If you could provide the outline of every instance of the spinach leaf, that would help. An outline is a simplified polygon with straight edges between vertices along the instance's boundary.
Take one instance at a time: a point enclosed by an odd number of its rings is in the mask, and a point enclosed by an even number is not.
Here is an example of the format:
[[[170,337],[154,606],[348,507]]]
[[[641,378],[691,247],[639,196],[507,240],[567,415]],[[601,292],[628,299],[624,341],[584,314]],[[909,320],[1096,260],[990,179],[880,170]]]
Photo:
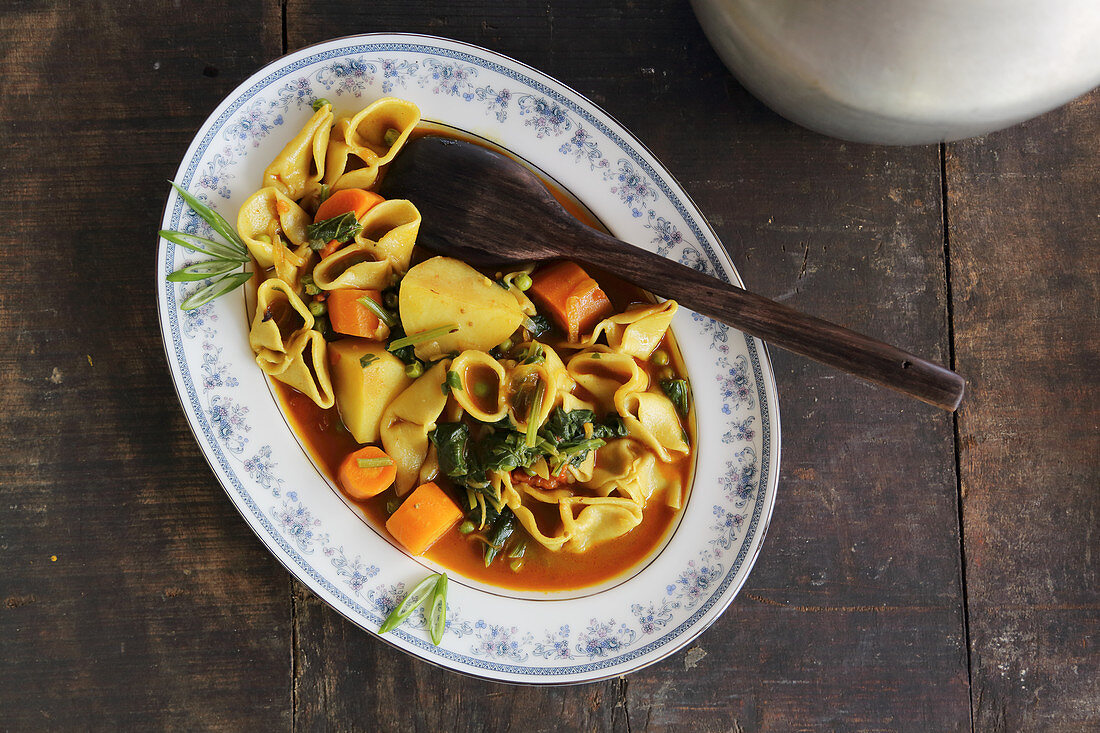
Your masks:
[[[597,438],[608,440],[627,436],[627,429],[621,417],[617,414],[612,413],[606,416],[602,422],[594,425],[593,438]]]
[[[476,449],[479,466],[486,470],[510,471],[531,465],[544,454],[537,446],[532,448],[526,446],[524,434],[511,429],[494,431],[478,442]]]
[[[523,324],[525,329],[529,332],[531,338],[536,339],[540,337],[549,331],[551,327],[549,319],[541,315],[535,315],[525,319]]]
[[[572,410],[567,412],[558,406],[550,415],[540,432],[551,442],[559,444],[585,438],[584,423],[596,423],[595,415],[591,410],[583,409]]]
[[[319,250],[333,240],[343,243],[351,239],[361,231],[362,227],[353,212],[348,212],[307,226],[307,234],[311,249]]]
[[[469,450],[469,427],[462,423],[441,423],[429,434],[429,438],[436,447],[440,468],[444,474],[453,479],[464,479],[470,471]]]
[[[660,383],[661,388],[672,402],[681,416],[687,416],[689,407],[689,393],[687,383],[684,379],[662,379]]]

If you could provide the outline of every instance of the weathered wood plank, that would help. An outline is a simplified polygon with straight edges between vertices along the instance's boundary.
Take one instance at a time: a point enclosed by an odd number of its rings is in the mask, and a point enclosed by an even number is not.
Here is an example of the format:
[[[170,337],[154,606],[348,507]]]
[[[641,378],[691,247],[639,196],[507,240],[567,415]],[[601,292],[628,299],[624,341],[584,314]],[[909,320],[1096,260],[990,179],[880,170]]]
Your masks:
[[[1100,727],[1100,585],[1097,574],[1097,519],[1100,514],[1098,369],[1100,253],[1100,93],[1095,92],[1059,110],[1007,131],[948,146],[949,218],[957,363],[971,378],[971,396],[959,415],[960,457],[976,727],[982,730],[1094,730]]]
[[[155,238],[169,179],[198,124],[229,89],[280,48],[278,2],[130,5],[76,2],[6,4],[0,15],[0,128],[3,139],[0,260],[6,283],[0,290],[0,390],[6,407],[0,415],[0,574],[0,727],[7,729],[272,729],[289,724],[290,593],[285,573],[254,538],[214,480],[194,444],[168,377],[157,325],[153,283]]]
[[[326,718],[428,728],[438,723],[488,729],[544,724],[558,728],[704,730],[856,727],[953,730],[970,728],[960,574],[952,420],[948,415],[801,360],[775,353],[784,420],[784,466],[776,518],[746,595],[690,649],[623,681],[568,689],[517,689],[476,682],[414,662],[365,635],[313,600],[298,607],[297,724],[318,728]],[[334,27],[363,31],[406,30],[434,33],[489,46],[542,69],[594,99],[631,128],[680,178],[719,230],[748,283],[763,293],[943,361],[949,356],[938,149],[891,149],[846,145],[799,129],[775,117],[734,82],[707,45],[687,6],[650,1],[611,8],[578,2],[500,6],[483,2],[395,8],[364,4],[341,8],[288,4],[289,47],[297,48],[330,36]],[[411,713],[427,699],[445,712]],[[384,694],[364,688],[368,679],[385,681]]]

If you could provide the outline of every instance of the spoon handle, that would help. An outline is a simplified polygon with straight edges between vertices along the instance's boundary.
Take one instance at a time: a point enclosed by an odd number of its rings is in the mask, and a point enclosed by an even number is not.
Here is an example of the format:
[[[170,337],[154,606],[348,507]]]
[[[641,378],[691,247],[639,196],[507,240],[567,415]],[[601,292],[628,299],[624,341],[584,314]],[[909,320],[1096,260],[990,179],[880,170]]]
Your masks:
[[[911,396],[948,411],[956,410],[964,394],[965,380],[955,372],[890,345],[835,324],[800,312],[777,302],[726,283],[668,259],[589,229],[570,248],[572,258],[611,272],[662,297],[675,300],[680,304],[703,315],[714,318],[774,345]]]

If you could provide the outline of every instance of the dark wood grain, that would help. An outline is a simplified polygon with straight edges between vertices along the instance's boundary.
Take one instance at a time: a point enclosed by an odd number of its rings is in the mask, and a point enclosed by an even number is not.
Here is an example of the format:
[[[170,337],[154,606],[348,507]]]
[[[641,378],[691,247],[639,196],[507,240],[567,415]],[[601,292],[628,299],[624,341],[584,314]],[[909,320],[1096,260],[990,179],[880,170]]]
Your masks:
[[[59,730],[274,729],[288,725],[290,598],[286,575],[243,524],[197,451],[168,377],[154,306],[155,236],[170,179],[193,133],[221,96],[279,48],[277,3],[133,4],[77,3],[5,3],[0,14],[3,65],[0,99],[4,194],[0,199],[0,263],[5,283],[0,288],[0,396],[0,560],[0,730]]]
[[[976,727],[988,731],[1100,729],[1100,580],[1096,571],[1100,545],[1100,451],[1098,379],[1100,351],[1100,93],[1094,93],[1065,108],[1007,131],[949,146],[947,159],[953,300],[958,365],[973,377],[972,398],[958,415]]]

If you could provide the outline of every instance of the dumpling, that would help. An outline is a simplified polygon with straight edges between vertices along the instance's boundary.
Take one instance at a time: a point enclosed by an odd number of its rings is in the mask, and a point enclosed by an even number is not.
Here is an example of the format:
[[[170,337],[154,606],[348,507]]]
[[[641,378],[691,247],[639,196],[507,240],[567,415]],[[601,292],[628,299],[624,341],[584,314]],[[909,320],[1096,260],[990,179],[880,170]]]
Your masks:
[[[292,342],[288,350],[289,362],[284,370],[272,376],[306,395],[323,409],[331,408],[335,403],[326,350],[327,345],[323,337],[318,331],[308,330]]]
[[[367,247],[377,260],[390,262],[395,272],[403,274],[409,269],[412,252],[421,222],[420,213],[411,202],[401,199],[394,199],[381,202],[369,209],[360,221],[362,229],[354,241]]]
[[[644,507],[653,495],[661,491],[666,483],[658,468],[656,457],[647,447],[629,438],[612,441],[595,452],[595,464],[585,486],[600,496],[609,496],[615,493]]]
[[[270,268],[275,264],[274,244],[280,240],[289,241],[297,249],[308,245],[307,226],[312,223],[312,217],[277,188],[269,186],[261,189],[246,200],[238,213],[237,230],[254,258],[262,269]]]
[[[608,497],[576,497],[559,502],[559,506],[565,534],[569,539],[563,546],[564,551],[577,553],[586,551],[593,545],[622,536],[636,527],[641,523],[643,515],[642,507],[628,499]]]
[[[318,109],[295,138],[290,141],[263,173],[263,185],[274,187],[294,200],[299,200],[319,189],[325,173],[326,157],[333,117],[331,106],[327,104]]]
[[[263,282],[258,289],[256,309],[249,335],[249,343],[262,370],[271,375],[278,375],[290,365],[290,344],[314,327],[315,319],[307,307],[291,286],[276,277]]]
[[[536,423],[541,426],[548,418],[553,409],[559,405],[564,397],[573,387],[573,381],[554,349],[536,341],[519,346],[520,353],[533,353],[543,355],[539,363],[527,364],[519,363],[509,368],[505,388],[509,417],[519,431],[526,431],[537,392],[541,390]]]
[[[668,300],[655,305],[633,307],[622,313],[616,314],[599,322],[591,333],[580,342],[580,346],[593,346],[601,334],[605,335],[611,350],[644,360],[648,358],[659,345],[667,331],[678,306],[675,301]]]
[[[620,407],[625,396],[632,393],[647,390],[650,380],[648,374],[640,367],[633,357],[624,354],[612,352],[607,347],[597,346],[585,351],[579,352],[572,357],[568,363],[568,373],[590,401],[596,404],[598,413],[621,412]]]
[[[661,461],[667,463],[673,460],[672,454],[685,455],[690,452],[685,433],[678,418],[674,405],[665,395],[654,392],[636,392],[625,396],[621,403],[619,411],[630,436],[642,442],[652,449]]]
[[[483,351],[468,350],[463,352],[453,360],[450,370],[457,374],[461,387],[451,391],[453,399],[472,417],[484,423],[497,422],[506,415],[508,406],[504,388],[506,377],[505,371],[499,362]]]
[[[349,119],[338,120],[336,127],[349,149],[350,154],[355,155],[369,165],[380,166],[390,162],[405,143],[412,131],[420,121],[420,113],[417,106],[405,100],[390,97],[380,99],[365,108]],[[390,138],[387,142],[387,133]]]
[[[419,473],[428,453],[429,442],[428,433],[436,428],[436,423],[447,402],[447,396],[442,388],[450,362],[445,360],[438,363],[415,381],[387,406],[382,415],[380,425],[381,439],[386,452],[394,460],[397,469],[395,488],[397,495],[402,496],[415,488]]]
[[[314,283],[323,290],[354,289],[382,290],[389,287],[393,278],[393,269],[389,260],[378,260],[375,256],[372,246],[356,242],[343,247],[319,262],[313,270]]]
[[[334,191],[349,188],[370,188],[376,182],[380,166],[390,162],[404,144],[420,119],[419,109],[410,102],[393,98],[383,98],[373,103],[353,116],[336,120],[326,157],[325,181]],[[391,139],[387,143],[387,133]]]

